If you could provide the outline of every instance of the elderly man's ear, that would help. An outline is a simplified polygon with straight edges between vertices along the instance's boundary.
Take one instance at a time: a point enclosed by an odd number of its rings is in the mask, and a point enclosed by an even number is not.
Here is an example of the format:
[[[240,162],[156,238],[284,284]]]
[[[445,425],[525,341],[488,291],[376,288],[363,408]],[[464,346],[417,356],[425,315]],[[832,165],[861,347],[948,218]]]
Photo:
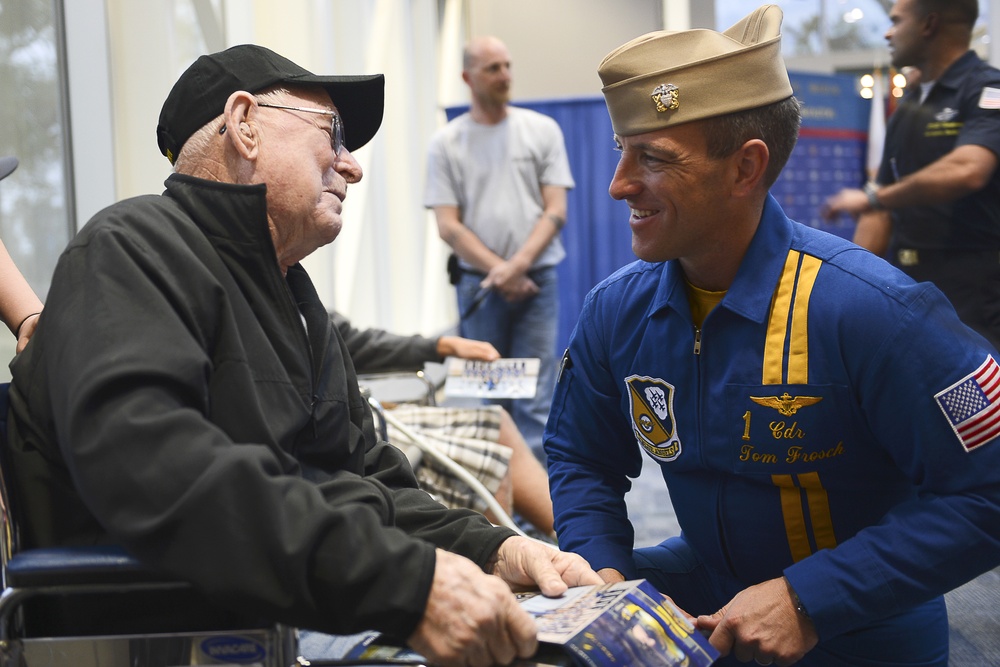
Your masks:
[[[224,110],[225,126],[225,135],[232,146],[242,158],[249,160],[255,159],[258,148],[256,129],[256,116],[258,109],[252,94],[245,91],[236,91],[228,99]]]

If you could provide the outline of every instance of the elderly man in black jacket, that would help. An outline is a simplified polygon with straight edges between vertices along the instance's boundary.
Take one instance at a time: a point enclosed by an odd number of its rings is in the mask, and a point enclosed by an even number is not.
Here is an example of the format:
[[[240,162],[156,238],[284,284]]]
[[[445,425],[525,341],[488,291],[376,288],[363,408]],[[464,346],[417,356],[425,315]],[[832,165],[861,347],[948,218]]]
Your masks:
[[[351,152],[370,140],[382,122],[383,76],[318,76],[259,46],[240,46],[198,59],[178,80],[163,106],[157,133],[161,151],[176,165],[163,195],[125,200],[97,214],[71,243],[59,262],[35,339],[12,365],[10,440],[21,505],[33,508],[23,536],[31,546],[117,541],[149,564],[192,582],[217,602],[301,627],[337,634],[373,628],[406,638],[417,651],[442,664],[489,664],[532,654],[536,644],[533,620],[518,607],[509,587],[538,585],[546,594],[559,595],[570,585],[600,582],[584,561],[492,526],[477,512],[445,509],[419,490],[404,456],[375,437],[372,416],[361,396],[346,347],[298,261],[338,236],[347,187],[363,177]]]

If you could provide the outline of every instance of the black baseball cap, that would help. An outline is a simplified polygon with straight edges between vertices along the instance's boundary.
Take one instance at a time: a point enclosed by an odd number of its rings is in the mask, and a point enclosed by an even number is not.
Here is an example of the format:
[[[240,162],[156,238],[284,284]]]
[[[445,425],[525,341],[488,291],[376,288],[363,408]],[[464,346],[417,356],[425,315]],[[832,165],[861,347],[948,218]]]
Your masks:
[[[318,76],[267,48],[256,45],[239,45],[214,54],[201,56],[182,74],[171,90],[161,110],[157,128],[157,141],[161,152],[173,163],[187,139],[208,122],[222,114],[225,104],[232,93],[241,90],[254,93],[280,83],[295,85],[315,85],[325,88],[336,106],[343,122],[347,149],[353,151],[368,143],[381,125],[384,106],[384,74],[366,75]]]
[[[19,163],[17,157],[5,156],[0,158],[0,180],[4,179],[14,171],[15,171]]]

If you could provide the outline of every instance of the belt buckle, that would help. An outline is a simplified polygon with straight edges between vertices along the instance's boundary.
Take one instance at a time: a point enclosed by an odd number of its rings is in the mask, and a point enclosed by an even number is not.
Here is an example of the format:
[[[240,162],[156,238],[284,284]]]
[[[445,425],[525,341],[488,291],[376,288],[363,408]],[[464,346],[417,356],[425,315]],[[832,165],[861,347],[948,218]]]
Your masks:
[[[915,266],[919,264],[919,255],[917,250],[913,249],[899,249],[897,257],[900,266]]]

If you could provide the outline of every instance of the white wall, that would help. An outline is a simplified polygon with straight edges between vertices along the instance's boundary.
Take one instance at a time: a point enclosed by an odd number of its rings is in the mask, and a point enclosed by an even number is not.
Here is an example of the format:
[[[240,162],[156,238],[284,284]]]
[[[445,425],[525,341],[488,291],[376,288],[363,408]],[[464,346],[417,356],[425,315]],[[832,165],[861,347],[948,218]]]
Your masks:
[[[602,0],[506,0],[502,2],[469,2],[469,35],[493,34],[506,42],[512,58],[513,94],[516,99],[544,99],[600,95],[600,80],[597,74],[598,65],[607,53],[632,38],[663,27],[662,0],[622,0],[612,3]],[[463,102],[467,101],[467,87],[463,87]],[[461,72],[455,71],[452,76],[459,77]]]

